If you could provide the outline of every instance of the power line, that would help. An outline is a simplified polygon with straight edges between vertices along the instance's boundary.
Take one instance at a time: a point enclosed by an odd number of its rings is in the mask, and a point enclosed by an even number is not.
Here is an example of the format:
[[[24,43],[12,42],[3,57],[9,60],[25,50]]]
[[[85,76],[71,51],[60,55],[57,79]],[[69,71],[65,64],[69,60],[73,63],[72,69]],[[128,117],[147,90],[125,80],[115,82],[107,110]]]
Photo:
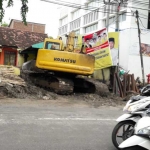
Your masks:
[[[98,7],[88,6],[88,8],[85,7],[87,6],[75,3],[66,2],[61,0],[50,1],[46,0],[40,0],[43,1],[56,4],[70,7],[81,9],[93,11],[97,9],[102,8],[106,7],[106,5],[102,6],[103,7]],[[150,11],[150,9],[147,9],[138,7],[130,6],[120,6],[123,8],[128,8],[132,9],[130,8],[137,9],[138,9]],[[113,12],[110,13],[112,14],[116,14],[114,12],[118,13],[115,11]],[[97,10],[97,12],[101,12],[103,11],[99,11]],[[115,4],[110,4],[113,5],[117,5]],[[104,13],[108,13],[110,12],[106,12]],[[138,2],[140,2],[139,0]],[[146,2],[145,4],[147,4]],[[108,9],[107,11],[109,11]]]
[[[89,6],[87,9],[85,5],[78,4],[76,3],[72,3],[60,0],[51,1],[45,0],[40,0],[43,1],[56,4],[65,6],[77,8],[82,9],[86,8],[84,9],[89,10],[93,11],[93,10],[101,8],[105,6],[105,5],[101,7],[97,7]],[[81,8],[82,7],[84,8]]]
[[[147,18],[145,18],[141,16],[139,17],[147,20],[149,19]]]
[[[107,6],[105,5],[103,6],[98,8],[98,7],[94,7],[82,8],[82,6],[86,7],[83,5],[82,5],[74,3],[67,2],[59,0],[59,3],[58,1],[57,3],[58,0],[55,0],[55,3],[54,1],[42,0],[40,1],[43,1],[56,4],[66,6],[75,8],[88,10],[93,11],[106,13],[115,14],[117,14],[113,12],[109,13],[111,12],[107,12],[107,10],[105,11],[95,10],[91,9],[93,10],[89,9],[92,8],[96,9],[97,8],[97,9],[104,8]],[[122,14],[126,13],[130,13],[130,14],[133,12],[123,12]],[[108,25],[108,26],[112,24],[112,23],[116,21],[115,19],[113,22]],[[146,19],[148,19],[141,16],[139,17]],[[134,16],[132,15],[125,15],[128,16]],[[64,2],[66,3],[61,3]],[[119,16],[121,15],[120,13]]]
[[[60,2],[48,1],[48,0],[41,0],[41,1],[48,2],[48,3],[53,3],[53,4],[63,5],[63,6],[72,7],[72,8],[84,9],[85,10],[95,11],[95,12],[110,13],[110,14],[116,14],[117,12],[116,13],[115,12],[111,12],[111,13],[109,12],[109,10],[104,11],[102,10],[100,11],[100,10],[96,10],[96,9],[95,10],[92,9],[92,10],[88,8],[81,8],[81,6],[84,6],[85,5],[75,6],[75,5],[68,5],[68,4],[64,4],[64,3],[59,3]],[[106,5],[103,6],[98,8],[98,7],[94,7],[94,8],[97,8],[97,9],[104,8]],[[126,12],[126,13],[130,13],[130,12]],[[72,4],[72,3],[69,3],[69,4]],[[74,4],[74,3],[73,3]],[[92,8],[93,8],[93,7]]]
[[[139,19],[142,25],[145,29],[147,29],[143,24],[143,23],[140,18],[139,16]]]

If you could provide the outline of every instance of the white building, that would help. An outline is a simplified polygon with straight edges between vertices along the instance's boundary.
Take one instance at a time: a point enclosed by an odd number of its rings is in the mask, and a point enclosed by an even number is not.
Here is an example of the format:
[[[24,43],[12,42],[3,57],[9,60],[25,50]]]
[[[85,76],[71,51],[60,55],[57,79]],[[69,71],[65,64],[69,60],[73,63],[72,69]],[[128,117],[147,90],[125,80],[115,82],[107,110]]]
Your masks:
[[[148,21],[148,12],[149,4],[149,0],[128,0],[128,4],[127,7],[121,7],[120,9],[119,22],[120,35],[119,40],[120,38],[119,49],[119,63],[124,69],[129,70],[130,70],[130,73],[134,73],[136,77],[138,76],[142,78],[140,58],[139,54],[138,33],[136,20],[135,16],[135,12],[136,8],[139,12],[141,33],[141,42],[146,44],[150,44],[150,33],[148,29],[147,31]],[[103,0],[71,0],[67,3],[72,6],[72,7],[63,7],[60,9],[59,28],[59,32],[58,30],[59,35],[63,35],[73,30],[78,34],[82,34],[84,35],[101,29],[105,27],[107,27],[106,22],[107,14],[108,10],[108,6],[104,5]],[[115,32],[116,26],[116,16],[117,6],[111,4],[110,8],[109,13],[110,11],[109,20],[109,27],[108,31],[111,32]],[[150,73],[150,57],[144,56],[143,58],[144,62],[145,74],[146,75]],[[73,7],[77,7],[75,8],[71,8]]]
[[[106,27],[106,19],[108,10],[108,6],[104,5],[103,0],[70,0],[67,4],[73,6],[71,7],[62,7],[61,11],[60,9],[59,28],[59,35],[63,35],[73,30],[77,32],[75,33],[86,34],[103,28]],[[120,12],[120,16],[119,18],[120,22],[120,26],[123,30],[124,27],[130,27],[131,18],[132,17],[125,14],[129,14],[125,12],[131,12],[131,10],[123,7],[121,7]],[[115,15],[117,10],[117,6],[113,5],[111,5],[110,8],[110,20],[109,18],[110,29],[115,27],[115,19],[116,21]],[[130,5],[133,3],[129,3]],[[113,31],[115,30],[110,30]]]

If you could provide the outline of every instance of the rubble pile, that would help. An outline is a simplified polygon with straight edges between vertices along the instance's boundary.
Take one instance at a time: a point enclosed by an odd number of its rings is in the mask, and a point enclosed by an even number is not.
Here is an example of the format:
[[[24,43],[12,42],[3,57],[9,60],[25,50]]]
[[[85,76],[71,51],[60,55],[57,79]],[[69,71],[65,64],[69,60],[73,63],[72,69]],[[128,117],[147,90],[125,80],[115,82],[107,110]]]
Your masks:
[[[6,96],[12,98],[19,98],[23,99],[27,98],[38,99],[53,99],[55,98],[55,94],[52,93],[40,88],[30,84],[26,83],[22,78],[17,75],[14,74],[14,70],[13,67],[9,66],[0,66],[0,97],[4,97]]]
[[[85,101],[97,106],[102,106],[106,105],[111,106],[118,105],[122,104],[122,99],[121,101],[120,97],[112,96],[112,94],[103,95],[102,93],[88,94],[89,93],[75,93],[71,95],[58,95],[52,92],[46,90],[42,88],[36,86],[30,83],[26,82],[19,76],[14,74],[14,70],[13,67],[7,66],[0,66],[0,99],[6,98],[12,98],[27,99],[31,99],[42,100],[40,99],[47,100],[59,100],[63,99],[73,101]],[[99,90],[106,91],[103,93],[108,93],[106,89],[107,86],[101,83],[99,85]]]

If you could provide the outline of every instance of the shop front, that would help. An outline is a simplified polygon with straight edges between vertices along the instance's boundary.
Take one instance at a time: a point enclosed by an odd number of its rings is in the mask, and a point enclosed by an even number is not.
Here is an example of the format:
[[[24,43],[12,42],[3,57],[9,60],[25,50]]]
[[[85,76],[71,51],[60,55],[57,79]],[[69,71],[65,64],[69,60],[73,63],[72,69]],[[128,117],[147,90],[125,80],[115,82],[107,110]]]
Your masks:
[[[1,47],[0,54],[0,65],[11,65],[16,66],[17,64],[17,53],[18,53],[16,48],[4,47],[2,49]]]

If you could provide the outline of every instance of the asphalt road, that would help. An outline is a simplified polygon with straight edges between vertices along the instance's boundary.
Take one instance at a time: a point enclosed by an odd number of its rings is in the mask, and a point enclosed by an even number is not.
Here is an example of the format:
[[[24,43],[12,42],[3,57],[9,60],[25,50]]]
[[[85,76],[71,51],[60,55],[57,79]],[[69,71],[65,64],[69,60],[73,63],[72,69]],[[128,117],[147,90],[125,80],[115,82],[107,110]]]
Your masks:
[[[0,150],[116,150],[113,145],[111,141],[111,133],[114,126],[116,124],[115,119],[123,113],[121,107],[115,108],[109,107],[105,107],[95,108],[85,103],[74,103],[45,101],[30,101],[26,102],[17,100],[18,101],[10,101],[6,102],[2,101],[0,103]]]

